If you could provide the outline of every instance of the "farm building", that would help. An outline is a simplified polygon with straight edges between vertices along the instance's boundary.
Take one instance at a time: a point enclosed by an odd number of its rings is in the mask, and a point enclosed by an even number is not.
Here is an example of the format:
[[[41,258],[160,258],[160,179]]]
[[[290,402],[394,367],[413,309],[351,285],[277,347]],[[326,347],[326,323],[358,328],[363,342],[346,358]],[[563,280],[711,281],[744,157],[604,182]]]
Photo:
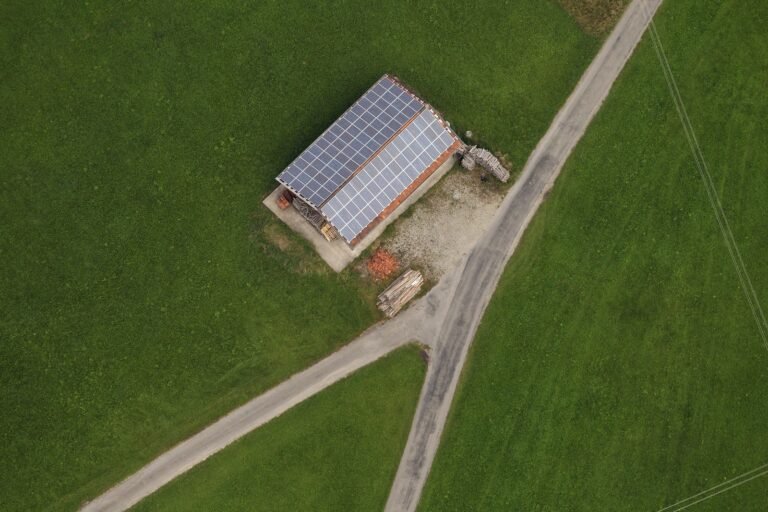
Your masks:
[[[329,240],[339,236],[352,248],[380,222],[391,213],[433,173],[462,147],[462,143],[439,114],[392,76],[384,75],[305,150],[276,178],[287,191],[281,197],[284,203],[290,201],[297,210]]]

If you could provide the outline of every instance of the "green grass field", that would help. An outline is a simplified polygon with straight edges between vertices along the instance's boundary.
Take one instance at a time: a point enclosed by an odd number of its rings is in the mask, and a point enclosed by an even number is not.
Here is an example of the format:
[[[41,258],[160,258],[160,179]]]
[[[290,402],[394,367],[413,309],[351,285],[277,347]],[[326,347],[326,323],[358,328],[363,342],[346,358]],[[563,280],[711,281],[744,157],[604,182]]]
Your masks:
[[[146,512],[208,510],[225,511],[296,511],[381,510],[384,506],[409,430],[425,371],[425,366],[414,345],[399,350],[308,400],[210,459],[140,503],[134,510]]]
[[[74,6],[62,1],[10,2],[0,4],[0,254],[2,258],[0,344],[0,510],[70,510],[147,462],[156,454],[234,407],[343,344],[375,319],[371,288],[349,271],[337,277],[269,215],[259,202],[274,185],[273,177],[383,72],[394,72],[442,110],[459,130],[468,129],[521,165],[596,50],[599,41],[584,35],[554,1],[500,3],[489,0],[471,10],[479,30],[467,30],[458,5],[342,2],[330,6],[300,2],[95,2]],[[284,253],[274,248],[275,240],[288,247]],[[487,27],[500,27],[502,38]]]
[[[420,510],[655,511],[768,462],[768,357],[718,229],[650,40],[646,38],[554,187],[510,263],[479,330]],[[660,33],[723,204],[763,307],[768,307],[768,219],[764,211],[768,190],[768,95],[768,42],[764,29],[768,8],[765,2],[680,0],[664,2],[657,18]],[[765,510],[768,475],[686,509],[693,511],[728,510],[754,512]]]

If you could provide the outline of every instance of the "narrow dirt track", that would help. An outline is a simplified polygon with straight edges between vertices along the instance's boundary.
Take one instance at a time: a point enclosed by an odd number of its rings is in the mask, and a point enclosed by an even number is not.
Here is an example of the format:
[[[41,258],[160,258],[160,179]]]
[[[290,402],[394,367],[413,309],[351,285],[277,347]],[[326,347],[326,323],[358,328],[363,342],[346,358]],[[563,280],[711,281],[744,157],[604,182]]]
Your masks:
[[[572,150],[583,135],[645,31],[662,0],[634,0],[629,6],[529,159],[520,178],[503,202],[491,227],[470,253],[460,269],[458,281],[435,345],[435,349],[407,444],[386,505],[387,512],[402,512],[415,510],[433,462],[470,344],[506,263],[516,247],[525,229],[557,177]]]
[[[423,310],[409,310],[394,321],[376,325],[351,343],[312,366],[238,408],[190,438],[177,445],[105,493],[84,506],[82,511],[124,511],[172,480],[230,444],[294,406],[357,370],[414,339],[422,320],[414,322],[414,317],[423,317]]]
[[[345,347],[235,410],[195,435],[179,444],[83,507],[82,511],[123,511],[230,444],[304,400],[409,341],[417,340],[432,347],[432,357],[408,441],[386,507],[387,511],[414,511],[434,458],[470,343],[505,265],[529,222],[571,151],[583,134],[639,40],[662,0],[633,0],[530,158],[520,178],[504,200],[489,230],[457,268],[443,277],[436,287],[406,311],[393,320],[376,325]]]
[[[430,346],[447,309],[447,299],[452,295],[455,283],[453,274],[445,277],[424,297],[394,319],[374,325],[355,340],[317,363],[236,409],[198,433],[177,445],[101,495],[83,506],[82,511],[116,512],[126,510],[161,487],[232,443],[301,402],[401,346],[414,341]]]

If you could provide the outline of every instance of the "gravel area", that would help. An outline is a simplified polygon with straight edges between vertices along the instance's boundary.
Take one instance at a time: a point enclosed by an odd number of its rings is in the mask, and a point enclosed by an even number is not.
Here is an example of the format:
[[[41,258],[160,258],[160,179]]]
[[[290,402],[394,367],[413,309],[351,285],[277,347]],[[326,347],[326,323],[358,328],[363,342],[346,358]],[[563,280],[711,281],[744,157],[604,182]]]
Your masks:
[[[426,277],[431,280],[437,280],[464,256],[487,228],[504,196],[503,188],[490,176],[486,182],[481,181],[479,171],[470,172],[455,167],[433,187],[424,198],[410,208],[406,214],[396,221],[393,234],[382,241],[382,246],[399,257],[404,266],[414,266],[424,271]]]

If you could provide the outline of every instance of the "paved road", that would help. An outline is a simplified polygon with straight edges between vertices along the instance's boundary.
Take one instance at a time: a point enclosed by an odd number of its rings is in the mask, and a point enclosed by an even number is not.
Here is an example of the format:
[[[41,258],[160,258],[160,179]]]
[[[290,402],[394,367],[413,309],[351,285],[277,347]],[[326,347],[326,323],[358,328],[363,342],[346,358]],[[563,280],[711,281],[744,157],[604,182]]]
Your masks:
[[[454,272],[448,274],[423,298],[393,320],[376,325],[350,344],[230,413],[205,429],[163,454],[143,468],[83,507],[83,512],[123,511],[233,442],[304,400],[409,341],[418,340],[432,347],[432,358],[407,444],[387,505],[387,511],[410,511],[415,509],[434,457],[468,348],[506,262],[514,250],[521,235],[572,149],[579,140],[641,36],[647,24],[649,12],[655,12],[662,0],[647,0],[648,11],[641,9],[640,0],[634,0],[533,153],[516,184],[505,199],[490,229]]]
[[[399,347],[421,336],[423,332],[434,329],[424,318],[431,316],[427,310],[437,312],[437,306],[430,307],[426,301],[421,301],[418,308],[410,308],[392,321],[377,324],[354,341],[307,369],[297,374],[225,416],[205,429],[166,452],[143,468],[83,507],[82,511],[123,511],[228,445],[325,388]]]
[[[459,270],[459,278],[434,348],[434,352],[406,447],[386,507],[387,512],[415,511],[435,455],[470,343],[505,265],[518,243],[523,232],[559,173],[568,156],[601,106],[615,80],[644,33],[652,15],[660,5],[661,0],[634,0],[630,5],[529,159],[518,182],[505,199],[491,227],[470,253]]]
[[[439,330],[455,288],[456,274],[446,276],[424,297],[393,319],[373,326],[348,345],[228,414],[200,432],[161,455],[147,465],[83,507],[82,512],[118,512],[126,510],[161,487],[245,435],[294,406],[399,347],[415,340],[431,347]]]

